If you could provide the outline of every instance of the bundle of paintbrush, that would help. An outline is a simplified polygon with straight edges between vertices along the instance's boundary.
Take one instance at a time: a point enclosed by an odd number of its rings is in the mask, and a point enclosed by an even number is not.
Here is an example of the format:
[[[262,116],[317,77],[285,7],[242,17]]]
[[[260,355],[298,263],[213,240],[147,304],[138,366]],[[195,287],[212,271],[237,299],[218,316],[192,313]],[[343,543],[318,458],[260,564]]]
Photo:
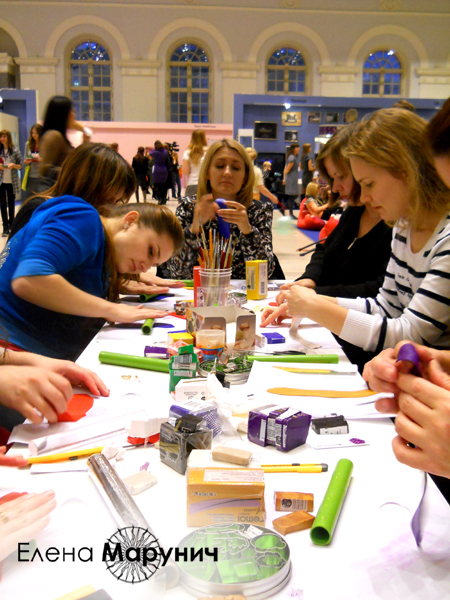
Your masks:
[[[207,240],[203,226],[200,223],[200,238],[201,244],[199,250],[199,264],[204,269],[211,269],[218,270],[231,268],[233,259],[233,254],[236,242],[232,242],[231,236],[230,238],[219,237],[211,228],[209,231],[209,243],[208,245]]]

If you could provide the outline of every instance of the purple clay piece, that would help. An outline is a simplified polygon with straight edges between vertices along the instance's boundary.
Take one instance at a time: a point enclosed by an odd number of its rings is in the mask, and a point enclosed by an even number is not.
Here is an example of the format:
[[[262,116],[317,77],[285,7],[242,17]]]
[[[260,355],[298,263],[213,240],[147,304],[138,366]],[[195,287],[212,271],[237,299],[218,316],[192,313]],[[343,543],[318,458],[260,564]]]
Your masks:
[[[231,233],[230,228],[230,224],[224,221],[224,220],[221,216],[217,215],[219,231],[219,236],[229,240]],[[225,200],[221,199],[216,199],[215,201],[218,205],[220,209],[226,209],[227,207]]]
[[[418,354],[413,344],[404,344],[400,349],[397,358],[397,363],[401,361],[408,361],[412,363],[412,367],[410,373],[417,376],[421,376],[420,366],[420,362]]]
[[[365,441],[358,438],[352,438],[351,437],[350,442],[357,445],[360,444],[365,444]]]

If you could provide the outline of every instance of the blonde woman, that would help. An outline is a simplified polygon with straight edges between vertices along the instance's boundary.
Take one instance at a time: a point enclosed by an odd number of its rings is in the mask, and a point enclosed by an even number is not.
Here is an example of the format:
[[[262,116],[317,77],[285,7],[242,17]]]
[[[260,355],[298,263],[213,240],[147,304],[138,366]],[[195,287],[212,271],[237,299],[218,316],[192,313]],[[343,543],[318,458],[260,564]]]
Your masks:
[[[184,153],[182,159],[182,172],[184,177],[187,178],[187,184],[185,192],[185,196],[191,196],[197,193],[197,184],[202,162],[207,149],[207,142],[205,134],[203,130],[195,130],[191,136],[191,140],[186,151]]]
[[[450,292],[450,193],[439,177],[425,142],[426,121],[410,111],[392,108],[378,111],[360,124],[350,140],[345,152],[349,159],[354,177],[361,186],[361,202],[374,208],[383,220],[396,223],[393,229],[391,256],[383,284],[376,298],[343,299],[321,296],[311,289],[295,285],[277,297],[280,306],[276,309],[266,309],[262,317],[262,326],[286,316],[306,317],[329,329],[346,343],[345,350],[351,360],[361,367],[383,349],[393,347],[403,339],[441,348],[450,348],[450,313],[448,305]]]
[[[225,139],[212,143],[205,156],[199,176],[197,196],[183,198],[177,208],[176,213],[184,230],[185,241],[180,251],[167,262],[171,277],[182,279],[192,277],[194,266],[198,264],[200,240],[200,227],[201,223],[208,239],[210,229],[218,237],[218,225],[217,216],[221,216],[226,222],[230,223],[232,239],[235,244],[232,267],[232,278],[245,279],[245,262],[249,260],[267,260],[269,277],[273,272],[276,265],[272,247],[272,229],[273,207],[271,203],[263,203],[253,200],[254,176],[253,166],[249,157],[244,148],[237,142],[231,139]],[[215,199],[225,199],[227,205],[227,209],[220,209]]]

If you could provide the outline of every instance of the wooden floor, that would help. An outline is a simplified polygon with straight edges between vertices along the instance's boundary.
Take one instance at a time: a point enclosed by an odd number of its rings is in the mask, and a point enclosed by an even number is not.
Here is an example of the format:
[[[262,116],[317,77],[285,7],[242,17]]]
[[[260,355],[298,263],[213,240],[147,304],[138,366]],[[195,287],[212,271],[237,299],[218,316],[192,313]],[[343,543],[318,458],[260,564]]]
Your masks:
[[[310,254],[303,258],[300,258],[296,249],[305,245],[312,241],[297,229],[295,220],[288,216],[282,217],[279,211],[275,209],[273,224],[273,243],[274,251],[278,258],[285,274],[286,280],[293,280],[302,274],[310,258]],[[166,205],[175,211],[177,205],[176,201],[169,201]],[[0,251],[4,246],[6,242],[6,237],[0,237]],[[20,209],[17,205],[16,212]]]

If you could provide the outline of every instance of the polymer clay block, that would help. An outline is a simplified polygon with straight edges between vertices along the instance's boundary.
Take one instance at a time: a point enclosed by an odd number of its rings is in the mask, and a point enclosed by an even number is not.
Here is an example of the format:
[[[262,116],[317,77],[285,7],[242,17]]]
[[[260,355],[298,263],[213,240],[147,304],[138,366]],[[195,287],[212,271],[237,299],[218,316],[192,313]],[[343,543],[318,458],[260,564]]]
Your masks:
[[[312,493],[290,492],[279,492],[275,491],[274,495],[275,509],[277,511],[291,512],[300,510],[309,512],[313,510],[314,504],[314,496]]]
[[[274,439],[277,450],[287,452],[304,444],[308,436],[311,419],[311,415],[304,413],[297,409],[290,408],[277,416],[274,423]]]
[[[251,452],[240,449],[228,447],[216,447],[212,452],[212,456],[214,460],[216,460],[240,465],[247,466],[252,456]]]
[[[283,516],[276,519],[271,523],[274,529],[283,535],[286,535],[293,532],[311,528],[315,518],[314,516],[305,511],[301,510]]]
[[[285,343],[286,340],[285,337],[280,334],[276,332],[273,332],[269,333],[262,333],[263,336],[267,339],[267,343],[270,344],[274,344]]]
[[[132,495],[136,495],[141,493],[146,490],[154,486],[157,482],[156,476],[151,474],[146,471],[141,471],[123,479],[123,483],[124,483],[127,489]]]

